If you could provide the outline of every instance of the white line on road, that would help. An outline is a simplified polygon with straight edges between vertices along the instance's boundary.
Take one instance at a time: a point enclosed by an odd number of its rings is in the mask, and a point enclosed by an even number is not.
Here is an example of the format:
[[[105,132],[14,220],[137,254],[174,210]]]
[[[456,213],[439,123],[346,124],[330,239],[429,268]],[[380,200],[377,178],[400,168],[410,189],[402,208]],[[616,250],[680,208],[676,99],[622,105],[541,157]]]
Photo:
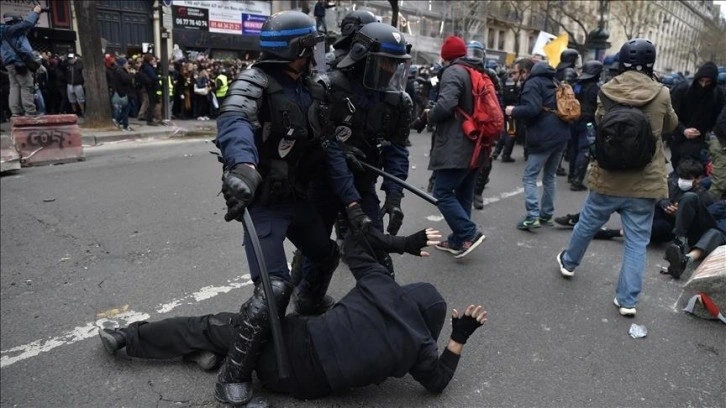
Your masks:
[[[483,205],[486,206],[497,202],[510,197],[520,194],[524,192],[524,188],[521,187],[509,192],[504,192],[498,195],[498,196],[483,198]],[[428,221],[437,222],[441,221],[445,218],[439,214],[435,215],[430,215],[426,217]],[[542,182],[538,181],[536,186],[541,187],[542,186]]]
[[[104,317],[92,322],[87,323],[63,334],[46,340],[37,340],[27,344],[0,351],[0,369],[18,362],[52,350],[58,347],[75,343],[79,341],[97,336],[97,329],[102,327],[119,326],[121,321],[124,326],[137,321],[150,319],[150,314],[129,310],[115,315],[111,318]],[[158,305],[154,310],[159,314],[164,314],[183,304],[193,304],[216,296],[221,293],[227,293],[234,289],[238,289],[244,286],[253,284],[248,273],[232,279],[224,286],[211,286],[203,287],[198,291],[167,303]]]

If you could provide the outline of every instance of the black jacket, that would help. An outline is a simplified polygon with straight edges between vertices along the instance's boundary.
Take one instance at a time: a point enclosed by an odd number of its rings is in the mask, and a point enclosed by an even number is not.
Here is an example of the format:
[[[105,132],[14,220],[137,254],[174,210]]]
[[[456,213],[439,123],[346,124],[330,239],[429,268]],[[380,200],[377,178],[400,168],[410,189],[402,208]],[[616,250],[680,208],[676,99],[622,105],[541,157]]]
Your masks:
[[[120,66],[114,70],[112,75],[113,81],[111,85],[112,87],[119,96],[122,97],[129,95],[133,95],[135,92],[133,81],[131,74],[122,67]]]
[[[306,318],[307,333],[300,333],[297,327],[302,319],[288,316],[283,322],[283,330],[295,382],[307,385],[306,389],[298,391],[298,398],[315,398],[357,387],[380,383],[389,377],[402,377],[408,372],[429,391],[440,392],[448,385],[458,364],[459,356],[446,349],[439,357],[437,339],[444,322],[446,306],[441,296],[431,284],[423,283],[400,286],[388,274],[386,270],[367,249],[367,245],[356,238],[350,237],[345,240],[346,260],[357,281],[356,286],[329,311],[322,315]],[[386,247],[394,252],[403,253],[405,238],[379,234],[369,238],[374,248]],[[262,384],[275,383],[276,371],[257,369]],[[272,346],[265,348],[260,360],[265,365],[275,361]],[[442,309],[440,315],[430,313],[432,304]],[[322,367],[323,378],[310,378]],[[304,348],[312,351],[299,352]],[[290,337],[296,335],[296,340]]]

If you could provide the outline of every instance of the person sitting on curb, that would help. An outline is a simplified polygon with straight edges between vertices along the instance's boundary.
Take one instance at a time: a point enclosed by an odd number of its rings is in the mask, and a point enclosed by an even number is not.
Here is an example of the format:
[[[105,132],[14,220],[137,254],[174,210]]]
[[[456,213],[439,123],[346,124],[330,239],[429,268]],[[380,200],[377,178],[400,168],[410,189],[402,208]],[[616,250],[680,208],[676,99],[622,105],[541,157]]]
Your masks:
[[[454,308],[451,316],[452,334],[444,351],[439,355],[437,340],[444,323],[447,306],[439,292],[430,283],[414,283],[401,286],[389,275],[387,268],[377,261],[375,250],[429,256],[422,248],[439,243],[440,232],[432,229],[423,230],[406,237],[384,235],[372,227],[367,234],[348,233],[344,242],[346,263],[356,279],[356,286],[331,309],[322,315],[306,317],[290,313],[281,321],[284,343],[291,368],[291,377],[283,381],[279,378],[277,362],[272,342],[267,342],[256,366],[257,376],[265,387],[274,392],[285,393],[301,399],[317,398],[371,384],[377,384],[389,377],[402,377],[408,372],[429,391],[440,392],[448,385],[455,371],[464,345],[472,333],[487,321],[487,312],[480,306],[468,305],[462,314]],[[157,359],[167,359],[182,356],[187,360],[196,361],[202,368],[211,369],[218,364],[234,341],[236,313],[221,313],[214,315],[169,318],[156,322],[135,322],[123,329],[98,329],[104,349],[112,354],[124,347],[128,356]],[[242,308],[255,307],[253,300]]]

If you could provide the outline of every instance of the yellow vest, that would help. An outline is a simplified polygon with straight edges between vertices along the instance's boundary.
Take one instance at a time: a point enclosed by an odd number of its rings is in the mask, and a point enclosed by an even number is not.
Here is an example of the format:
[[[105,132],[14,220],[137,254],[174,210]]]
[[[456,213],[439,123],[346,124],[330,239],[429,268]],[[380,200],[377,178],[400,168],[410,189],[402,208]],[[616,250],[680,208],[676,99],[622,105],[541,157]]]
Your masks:
[[[168,76],[167,76],[169,91],[169,97],[173,97],[173,83],[170,75]],[[160,88],[156,93],[158,96],[162,96],[163,94],[162,88]],[[160,86],[164,86],[163,85],[162,79],[159,79],[159,82]]]
[[[224,74],[219,74],[216,79],[218,79],[221,81],[222,85],[216,89],[215,94],[218,98],[224,98],[226,95],[228,91],[228,79],[226,75]]]

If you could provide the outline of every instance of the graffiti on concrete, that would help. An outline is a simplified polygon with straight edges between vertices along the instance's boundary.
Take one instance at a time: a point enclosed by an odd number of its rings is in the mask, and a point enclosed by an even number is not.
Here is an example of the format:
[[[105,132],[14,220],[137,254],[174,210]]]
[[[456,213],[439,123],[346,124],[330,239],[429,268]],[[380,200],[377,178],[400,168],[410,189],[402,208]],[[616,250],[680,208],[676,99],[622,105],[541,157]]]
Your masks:
[[[56,129],[45,129],[28,132],[27,141],[28,146],[35,147],[49,147],[56,144],[58,148],[62,148],[68,138],[68,144],[71,144],[70,138],[71,134],[68,132],[61,131]]]

